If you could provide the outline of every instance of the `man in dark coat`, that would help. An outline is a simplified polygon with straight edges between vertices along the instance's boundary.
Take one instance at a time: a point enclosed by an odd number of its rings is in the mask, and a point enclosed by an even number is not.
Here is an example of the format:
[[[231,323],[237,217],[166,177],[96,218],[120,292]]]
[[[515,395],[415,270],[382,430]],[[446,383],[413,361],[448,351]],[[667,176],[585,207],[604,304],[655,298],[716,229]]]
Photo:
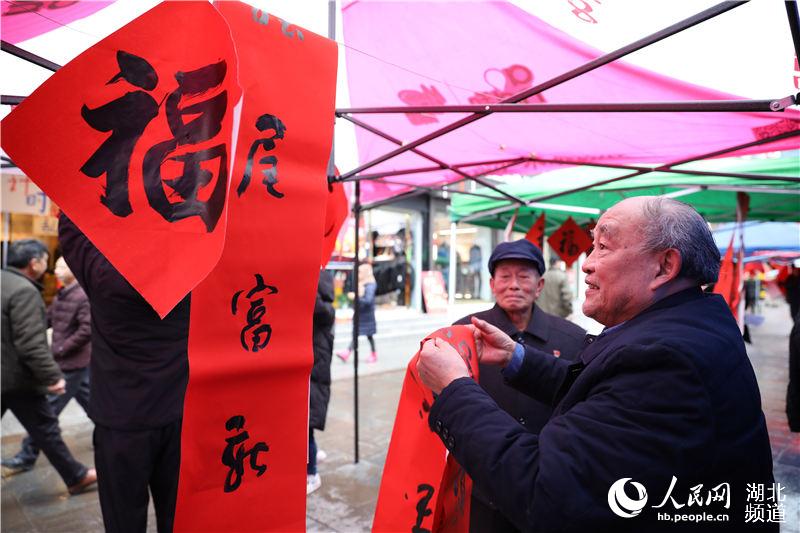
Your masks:
[[[707,225],[692,207],[675,200],[651,196],[626,199],[603,214],[594,232],[594,248],[583,267],[588,285],[583,312],[606,326],[601,336],[588,336],[579,361],[573,363],[518,344],[485,321],[473,320],[482,363],[504,366],[503,375],[516,388],[555,406],[553,415],[538,436],[527,431],[500,409],[471,378],[460,356],[444,342],[426,342],[417,365],[422,379],[438,396],[429,414],[429,424],[476,483],[496,496],[499,509],[519,528],[530,531],[709,531],[778,530],[778,524],[753,511],[750,505],[769,506],[769,494],[775,495],[770,446],[758,386],[735,321],[721,296],[704,294],[699,286],[717,280],[720,256]]]
[[[88,298],[61,256],[56,262],[54,273],[63,286],[47,311],[48,325],[53,328],[52,337],[52,351],[56,361],[63,373],[66,385],[64,394],[48,396],[54,415],[58,416],[73,397],[88,414],[89,406],[89,364],[91,353],[91,319]],[[40,451],[38,445],[28,436],[23,440],[21,450],[8,463],[26,471],[33,467]]]
[[[313,317],[313,345],[314,361],[310,376],[309,427],[309,444],[307,474],[307,495],[321,487],[321,479],[317,471],[317,457],[318,451],[314,435],[314,429],[324,431],[328,405],[330,397],[331,373],[330,369],[333,351],[335,315],[333,304],[335,294],[332,273],[321,269],[319,279]]]
[[[489,259],[490,287],[497,303],[491,309],[461,318],[454,324],[469,324],[472,316],[488,322],[524,346],[530,346],[569,361],[574,361],[581,348],[586,331],[578,326],[561,318],[545,313],[535,304],[543,288],[544,260],[540,249],[528,240],[522,239],[517,241],[500,243],[493,251]],[[506,384],[498,366],[480,364],[479,383],[499,406],[530,432],[538,433],[550,417],[552,410],[550,406],[519,392]],[[470,508],[470,530],[477,533],[516,531],[515,526],[496,509],[493,496],[476,486],[473,490]]]
[[[190,296],[185,297],[163,320],[63,212],[59,219],[59,239],[65,260],[90,300],[92,327],[91,387],[89,413],[94,423],[95,462],[99,475],[99,496],[105,530],[109,532],[146,532],[149,492],[153,496],[158,532],[172,531],[177,495],[183,404],[188,378],[188,339]]]
[[[47,399],[47,394],[64,394],[65,380],[54,360],[47,343],[45,309],[37,283],[47,268],[48,252],[42,243],[32,239],[13,242],[9,247],[7,262],[9,267],[2,272],[2,415],[9,408],[29,434],[33,437],[63,480],[71,494],[77,494],[97,481],[96,470],[87,468],[73,457],[62,439],[58,422]]]

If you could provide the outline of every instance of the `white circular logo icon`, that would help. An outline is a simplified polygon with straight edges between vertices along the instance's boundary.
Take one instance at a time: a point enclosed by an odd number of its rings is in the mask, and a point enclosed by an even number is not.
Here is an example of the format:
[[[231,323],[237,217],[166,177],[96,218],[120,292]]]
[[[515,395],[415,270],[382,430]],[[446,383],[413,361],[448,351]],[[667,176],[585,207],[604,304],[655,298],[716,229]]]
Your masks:
[[[639,514],[645,506],[648,498],[646,489],[642,484],[635,482],[630,483],[636,490],[638,495],[637,499],[629,498],[625,492],[625,484],[632,478],[622,478],[615,482],[610,488],[608,494],[608,503],[611,510],[618,516],[625,518],[631,518]]]

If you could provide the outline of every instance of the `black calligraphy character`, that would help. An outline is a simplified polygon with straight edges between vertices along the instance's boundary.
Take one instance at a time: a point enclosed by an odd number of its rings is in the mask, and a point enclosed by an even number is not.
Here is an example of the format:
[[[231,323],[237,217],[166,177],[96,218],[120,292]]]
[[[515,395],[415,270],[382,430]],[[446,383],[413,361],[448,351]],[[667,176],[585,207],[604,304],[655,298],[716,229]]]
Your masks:
[[[432,514],[432,510],[428,508],[429,503],[432,498],[434,493],[434,489],[431,485],[425,484],[420,484],[417,489],[419,493],[425,492],[425,494],[421,497],[416,505],[417,516],[415,525],[411,529],[412,533],[431,533],[429,529],[422,528],[422,523],[424,518]]]
[[[227,150],[225,144],[219,144],[194,152],[168,157],[181,146],[198,144],[210,140],[220,132],[227,107],[227,90],[201,101],[180,106],[182,102],[193,101],[207,92],[220,86],[225,79],[227,67],[225,60],[188,72],[178,71],[175,76],[179,87],[167,96],[165,110],[166,116],[173,138],[155,145],[146,152],[143,164],[143,179],[148,202],[166,221],[172,222],[193,216],[199,216],[209,232],[213,231],[223,210],[227,184]],[[162,175],[162,166],[167,160],[182,163],[182,173],[175,178],[165,179]],[[198,198],[201,189],[212,181],[216,172],[217,179],[207,200],[203,201]],[[216,159],[220,160],[215,172],[206,169],[201,164]],[[163,186],[173,189],[169,196],[177,195],[181,200],[171,203]],[[185,121],[188,116],[191,120]]]
[[[252,297],[257,293],[267,290],[266,296],[278,293],[278,288],[264,283],[263,278],[260,274],[255,274],[256,284],[246,295],[250,302],[250,307],[247,311],[247,322],[240,334],[240,342],[244,349],[249,351],[256,352],[266,347],[271,339],[272,329],[270,324],[261,324],[261,320],[266,312],[266,308],[263,297],[253,300]],[[238,310],[238,298],[245,291],[241,290],[236,292],[233,297],[231,306],[232,314],[236,314]],[[251,344],[247,343],[247,334],[249,333],[251,337]]]
[[[250,450],[246,450],[243,443],[249,438],[249,433],[243,430],[245,422],[244,416],[236,415],[228,419],[225,426],[227,431],[242,431],[232,437],[226,438],[227,445],[222,454],[222,464],[230,468],[224,484],[224,492],[231,492],[237,489],[241,483],[244,472],[244,461],[249,455],[250,461],[250,469],[256,471],[256,477],[263,475],[267,469],[267,465],[258,465],[258,453],[269,451],[269,446],[263,442],[258,442]]]
[[[282,121],[276,116],[268,114],[264,114],[257,119],[256,128],[260,131],[273,130],[274,134],[270,137],[255,140],[249,150],[246,166],[242,179],[237,189],[237,195],[240,196],[245,192],[249,185],[251,179],[255,156],[257,149],[261,147],[268,152],[276,148],[275,139],[283,139],[285,134],[286,128]],[[263,156],[259,161],[260,165],[272,165],[262,170],[264,178],[262,182],[266,187],[268,193],[277,198],[281,198],[285,195],[274,188],[278,182],[277,175],[277,167],[278,159],[273,155]]]
[[[84,105],[81,110],[81,116],[92,128],[104,132],[112,131],[111,135],[83,165],[79,170],[89,177],[97,178],[106,173],[105,193],[100,200],[114,215],[124,217],[133,213],[129,198],[129,169],[132,153],[135,145],[147,126],[158,114],[159,103],[147,91],[153,90],[159,82],[155,69],[145,59],[120,50],[117,54],[117,60],[120,70],[107,84],[111,84],[123,80],[134,86],[144,89],[130,92],[119,98],[99,107],[91,109]]]
[[[578,246],[574,242],[573,238],[574,232],[573,230],[565,230],[561,239],[559,242],[559,248],[560,252],[565,253],[570,257],[572,257],[578,254]]]

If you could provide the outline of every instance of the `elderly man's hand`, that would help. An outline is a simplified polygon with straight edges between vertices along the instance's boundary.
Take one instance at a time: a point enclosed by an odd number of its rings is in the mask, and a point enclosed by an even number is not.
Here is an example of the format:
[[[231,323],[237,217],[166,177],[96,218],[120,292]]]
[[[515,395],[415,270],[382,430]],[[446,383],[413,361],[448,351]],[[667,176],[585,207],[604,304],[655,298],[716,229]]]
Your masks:
[[[47,387],[48,392],[55,395],[62,395],[66,393],[66,383],[64,378],[61,378],[55,383]]]
[[[447,342],[439,338],[435,338],[427,340],[423,345],[417,365],[417,370],[424,384],[430,388],[434,393],[438,394],[450,383],[456,379],[469,376],[468,370],[464,361],[459,353]]]
[[[511,359],[516,343],[507,335],[503,331],[483,320],[473,317],[471,320],[474,327],[474,334],[479,361],[484,364],[497,365],[505,367]]]

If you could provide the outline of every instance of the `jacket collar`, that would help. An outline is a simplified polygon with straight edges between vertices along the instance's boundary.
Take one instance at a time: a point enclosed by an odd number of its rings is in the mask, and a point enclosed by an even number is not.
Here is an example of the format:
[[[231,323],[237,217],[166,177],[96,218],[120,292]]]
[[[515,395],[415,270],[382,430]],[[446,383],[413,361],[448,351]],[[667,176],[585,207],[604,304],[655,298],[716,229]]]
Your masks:
[[[35,286],[39,291],[43,290],[44,286],[37,281],[33,280],[26,275],[19,269],[15,267],[7,266],[4,270],[10,273],[14,274],[23,278]]]
[[[531,317],[527,326],[523,331],[529,334],[544,342],[548,341],[550,329],[546,314],[534,304],[532,308]],[[520,332],[510,320],[505,311],[496,304],[490,310],[490,315],[492,319],[492,323],[508,335],[514,337]]]
[[[634,317],[621,324],[604,330],[599,336],[587,335],[584,341],[584,350],[582,350],[580,358],[583,363],[587,365],[598,355],[602,352],[617,335],[631,327],[637,327],[639,322],[652,313],[659,310],[682,305],[682,304],[703,298],[704,294],[699,287],[691,287],[684,290],[668,296],[656,302]]]
[[[63,287],[59,290],[59,295],[62,297],[66,296],[70,293],[74,291],[77,286],[79,286],[78,282],[77,281],[73,281],[70,285]]]

